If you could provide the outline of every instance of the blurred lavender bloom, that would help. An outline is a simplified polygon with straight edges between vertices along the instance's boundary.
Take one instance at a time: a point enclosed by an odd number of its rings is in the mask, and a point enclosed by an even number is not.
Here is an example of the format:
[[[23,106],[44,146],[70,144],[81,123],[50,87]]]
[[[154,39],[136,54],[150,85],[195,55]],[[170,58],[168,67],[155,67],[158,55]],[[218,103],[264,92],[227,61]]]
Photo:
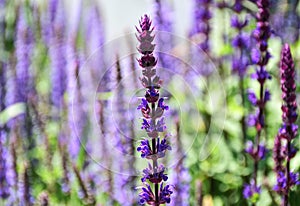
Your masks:
[[[117,149],[121,154],[121,156],[126,156],[130,162],[134,164],[131,155],[131,142],[130,131],[130,127],[129,123],[131,123],[126,111],[126,106],[125,102],[126,100],[125,93],[125,89],[123,79],[122,68],[120,62],[119,57],[117,57],[116,62],[115,93],[116,97],[113,103],[113,112],[115,120],[114,131],[115,140],[114,144]],[[132,177],[136,172],[133,165],[130,165],[121,161],[116,161],[115,163],[118,171],[125,171],[129,174],[114,174],[114,197],[121,205],[128,206],[132,205],[137,200],[132,189],[135,187],[134,182],[132,182]]]
[[[42,15],[40,20],[41,28],[41,36],[43,41],[48,48],[51,46],[51,37],[53,34],[53,25],[55,21],[56,15],[60,1],[61,0],[49,0],[47,4],[47,10],[40,15]]]
[[[168,6],[168,2],[159,0],[155,0],[155,20],[154,18],[155,24],[155,28],[158,32],[156,33],[157,47],[158,56],[160,61],[159,60],[159,65],[165,69],[166,70],[174,70],[174,64],[171,56],[170,55],[172,49],[174,45],[174,42],[172,34],[173,30],[172,15],[171,9],[169,4]]]
[[[5,104],[5,92],[6,94],[5,87],[6,69],[7,69],[6,64],[7,63],[2,62],[2,59],[0,62],[0,111],[4,110]],[[6,2],[5,0],[1,0],[0,3],[0,49],[2,50],[4,49],[5,33],[5,10]]]
[[[104,65],[104,52],[103,47],[105,36],[104,38],[105,31],[104,33],[103,23],[101,17],[100,12],[96,5],[93,4],[87,9],[86,14],[84,19],[86,28],[85,26],[86,49],[86,53],[88,58],[91,57],[91,59],[89,60],[91,68],[91,75],[95,83],[99,81],[100,77],[104,74],[105,71],[101,70],[101,68],[105,68],[99,65]]]
[[[6,107],[7,107],[14,104],[18,102],[18,96],[19,98],[17,87],[17,79],[14,73],[14,71],[11,64],[9,63],[7,64],[6,65],[7,69],[6,70],[5,76],[6,80],[6,90],[5,101]],[[10,128],[10,123],[8,125]]]
[[[76,54],[75,50],[74,45],[69,45],[68,48],[67,69],[68,75],[68,79],[67,77],[68,83],[67,87],[68,93],[68,119],[70,131],[69,150],[72,160],[75,160],[78,156],[81,144],[81,141],[83,141],[82,137],[86,121],[86,117],[83,106],[83,97],[80,90],[81,86],[79,75],[80,69],[81,67],[79,58]]]
[[[7,199],[10,195],[10,186],[9,173],[8,175],[9,170],[7,162],[8,158],[8,152],[6,148],[5,147],[6,136],[5,132],[3,128],[0,128],[0,172],[0,197],[3,199]]]
[[[59,1],[56,11],[54,19],[52,25],[50,21],[48,26],[51,27],[51,34],[49,42],[50,42],[49,53],[50,58],[51,62],[51,85],[52,83],[51,98],[53,104],[56,108],[61,109],[64,103],[63,96],[66,89],[66,64],[67,66],[66,57],[66,46],[65,23],[64,8],[62,2],[63,1]]]
[[[24,7],[20,7],[19,14],[17,22],[16,41],[15,44],[16,49],[16,53],[15,51],[17,61],[16,68],[16,77],[18,93],[18,101],[25,102],[27,101],[28,94],[31,92],[30,89],[32,82],[30,71],[31,60],[33,47],[33,33],[28,23],[28,19],[26,15],[26,12]]]
[[[232,69],[233,73],[237,73],[239,75],[240,79],[240,81],[244,81],[241,78],[242,78],[246,75],[248,66],[250,65],[250,61],[248,57],[249,53],[250,53],[249,48],[251,43],[250,38],[250,36],[244,32],[243,33],[243,29],[247,26],[248,22],[248,19],[242,20],[239,19],[238,16],[233,16],[231,19],[231,26],[235,28],[238,32],[236,36],[232,39],[232,44],[234,48],[238,49],[239,53],[239,55],[234,54],[232,64]]]
[[[199,34],[203,34],[204,38],[200,44],[199,43],[199,48],[201,48],[204,52],[208,52],[210,48],[209,43],[209,37],[211,28],[210,27],[209,22],[212,17],[212,14],[210,10],[211,5],[213,1],[211,0],[195,0],[194,20],[194,25],[190,33],[190,36],[198,35]]]
[[[286,8],[282,10],[282,5],[281,3],[277,1],[273,1],[272,4],[274,11],[271,15],[270,19],[270,23],[272,26],[272,33],[277,36],[278,36],[284,41],[290,43],[294,43],[298,40],[299,36],[299,23],[300,17],[297,11],[297,9],[299,5],[299,1],[290,1],[285,4]]]
[[[1,66],[0,64],[0,112],[4,110],[6,103],[5,104],[6,90],[6,84],[7,70],[6,72],[7,68],[7,65],[4,63],[0,62]]]
[[[173,170],[173,173],[171,173],[170,181],[174,187],[174,197],[170,205],[175,206],[179,205],[184,206],[188,206],[189,204],[188,200],[189,198],[191,176],[190,176],[188,168],[184,165],[186,157],[184,153],[184,149],[182,143],[180,132],[180,125],[178,120],[176,120],[176,137],[174,145],[177,145],[177,149],[175,154],[175,158],[177,161]]]

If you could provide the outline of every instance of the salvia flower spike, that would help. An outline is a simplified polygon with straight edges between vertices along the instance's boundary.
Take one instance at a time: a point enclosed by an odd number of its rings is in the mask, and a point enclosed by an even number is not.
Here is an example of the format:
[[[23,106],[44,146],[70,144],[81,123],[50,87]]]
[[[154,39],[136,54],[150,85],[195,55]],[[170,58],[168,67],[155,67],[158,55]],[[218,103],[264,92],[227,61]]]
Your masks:
[[[156,206],[172,202],[170,197],[173,192],[170,185],[163,185],[163,182],[168,180],[168,176],[165,172],[165,167],[158,164],[158,159],[164,157],[166,151],[171,149],[165,137],[161,138],[159,134],[165,131],[166,128],[163,115],[164,111],[170,108],[164,104],[164,98],[160,97],[159,91],[161,84],[160,78],[156,75],[156,71],[155,67],[157,63],[157,59],[154,57],[153,53],[155,46],[152,42],[154,38],[153,29],[150,18],[146,15],[140,19],[140,28],[137,28],[138,33],[137,38],[140,43],[137,49],[141,54],[141,56],[138,60],[139,64],[142,69],[143,76],[140,78],[142,83],[146,90],[145,97],[141,99],[141,103],[137,109],[141,110],[143,118],[141,128],[145,130],[149,137],[141,141],[140,145],[136,150],[141,153],[141,157],[147,159],[152,163],[144,170],[144,174],[141,180],[144,185],[140,194],[140,204],[146,204]]]
[[[275,163],[275,170],[277,177],[277,183],[274,187],[274,190],[278,192],[282,197],[282,205],[287,206],[288,204],[289,190],[294,186],[300,184],[299,178],[299,174],[291,171],[290,164],[291,159],[295,156],[297,151],[292,144],[292,140],[296,137],[298,131],[298,127],[295,123],[298,115],[296,111],[297,109],[296,94],[295,71],[294,64],[290,50],[289,45],[285,44],[282,50],[281,57],[280,66],[281,86],[283,103],[281,108],[282,112],[282,126],[279,130],[275,140],[273,152],[273,156]]]
[[[271,97],[270,93],[265,87],[266,80],[270,80],[271,76],[266,69],[266,66],[271,56],[268,50],[268,40],[271,34],[269,23],[269,18],[270,14],[269,9],[269,0],[258,0],[255,2],[258,8],[258,11],[256,15],[257,22],[257,26],[252,35],[256,41],[256,48],[252,52],[252,62],[257,66],[256,72],[251,75],[252,78],[257,80],[260,86],[259,97],[254,92],[250,90],[248,93],[248,97],[253,106],[257,107],[257,111],[255,115],[251,115],[248,122],[249,126],[254,126],[256,130],[256,134],[255,143],[249,143],[246,151],[253,158],[254,164],[253,179],[251,180],[251,184],[246,184],[244,188],[244,197],[251,200],[252,202],[257,200],[256,196],[260,193],[259,186],[257,182],[258,164],[265,156],[266,151],[266,147],[261,142],[261,134],[265,127],[265,108],[267,101],[269,101]],[[253,187],[256,192],[251,194],[258,194],[254,196],[245,195],[246,191],[249,187]],[[251,149],[251,144],[253,145]]]

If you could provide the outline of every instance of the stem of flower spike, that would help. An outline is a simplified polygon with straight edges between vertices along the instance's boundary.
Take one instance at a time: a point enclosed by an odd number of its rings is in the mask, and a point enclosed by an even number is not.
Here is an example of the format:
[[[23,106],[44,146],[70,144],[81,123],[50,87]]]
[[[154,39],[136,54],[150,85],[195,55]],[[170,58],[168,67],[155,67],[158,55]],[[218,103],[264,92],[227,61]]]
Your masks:
[[[257,176],[259,160],[258,155],[259,155],[260,145],[261,130],[264,128],[263,116],[264,112],[264,82],[263,82],[261,83],[260,84],[260,98],[259,102],[260,102],[259,108],[258,125],[256,128],[257,129],[256,144],[257,148],[256,151],[257,156],[254,161],[255,161],[254,166],[254,184],[256,188],[257,186]],[[261,72],[263,69],[262,65],[260,68]],[[256,205],[256,203],[252,204],[255,205]]]
[[[152,137],[152,149],[154,158],[153,160],[153,164],[154,174],[158,173],[157,172],[157,158],[156,156],[158,147],[157,149],[156,146],[156,138],[158,137],[154,137],[153,139]],[[159,206],[159,184],[157,183],[155,183],[154,187],[155,201],[155,205],[158,206]],[[152,114],[152,120],[154,123],[155,125],[155,103],[153,103],[151,104]]]
[[[288,206],[288,202],[289,190],[290,174],[290,160],[289,155],[291,151],[291,142],[288,138],[287,143],[287,154],[288,154],[286,166],[286,176],[287,180],[286,185],[287,183],[286,188],[287,188],[285,192],[284,199],[284,206]],[[288,126],[287,130],[291,130],[290,126]]]

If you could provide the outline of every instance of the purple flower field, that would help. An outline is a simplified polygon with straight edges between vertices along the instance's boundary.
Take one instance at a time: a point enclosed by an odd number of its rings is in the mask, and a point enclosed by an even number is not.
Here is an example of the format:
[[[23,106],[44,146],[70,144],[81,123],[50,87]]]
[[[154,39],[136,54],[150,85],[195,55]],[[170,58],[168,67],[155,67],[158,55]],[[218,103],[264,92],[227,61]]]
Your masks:
[[[0,206],[46,206],[50,205],[131,206],[145,205],[198,206],[248,205],[255,206],[300,206],[299,174],[300,170],[300,140],[298,135],[300,90],[299,62],[300,58],[300,6],[298,0],[134,0],[130,1],[78,0],[74,1],[62,0],[0,0]]]

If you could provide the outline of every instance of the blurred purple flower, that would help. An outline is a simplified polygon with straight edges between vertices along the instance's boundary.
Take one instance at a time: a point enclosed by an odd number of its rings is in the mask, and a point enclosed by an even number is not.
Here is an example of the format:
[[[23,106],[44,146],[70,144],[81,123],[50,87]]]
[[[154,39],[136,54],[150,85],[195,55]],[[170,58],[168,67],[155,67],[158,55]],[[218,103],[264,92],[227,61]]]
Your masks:
[[[104,57],[104,52],[103,47],[105,39],[105,34],[103,22],[102,18],[100,14],[101,14],[96,4],[91,4],[86,10],[84,17],[85,32],[86,52],[86,56],[91,59],[89,59],[89,65],[91,69],[91,75],[93,79],[93,80],[98,82],[101,77],[106,71],[104,71],[105,66]]]
[[[211,30],[209,22],[212,17],[212,13],[211,13],[210,9],[212,2],[212,0],[195,0],[195,6],[193,23],[193,27],[190,33],[190,37],[191,36],[198,34],[202,34],[204,35],[204,39],[202,43],[199,44],[199,48],[201,48],[204,52],[208,52],[209,50],[209,40],[210,30]]]
[[[83,134],[87,119],[84,109],[84,103],[83,96],[81,92],[81,83],[79,74],[81,67],[81,61],[74,47],[71,42],[67,47],[67,51],[68,55],[66,69],[67,67],[67,80],[68,102],[68,121],[70,132],[69,144],[69,148],[70,156],[74,162],[78,156],[82,140],[84,143]]]
[[[184,165],[186,157],[184,153],[185,153],[182,143],[182,139],[180,133],[180,124],[178,120],[176,118],[176,136],[174,144],[178,147],[175,151],[175,154],[173,159],[177,161],[172,171],[170,178],[170,183],[175,186],[174,187],[174,199],[173,197],[170,205],[175,206],[180,205],[184,206],[188,206],[189,204],[188,200],[190,196],[190,185],[191,177],[188,168]]]
[[[18,101],[26,102],[32,86],[31,84],[33,83],[31,78],[30,71],[31,60],[33,49],[33,32],[30,27],[28,21],[26,14],[25,8],[20,6],[16,29],[16,43],[15,41],[16,53],[15,51],[17,61],[16,66],[16,78],[18,94]]]
[[[7,162],[8,156],[8,152],[6,148],[5,147],[6,136],[5,132],[3,128],[0,128],[0,169],[0,197],[3,199],[7,199],[10,195],[10,183],[9,174],[9,170]]]
[[[51,28],[51,35],[49,41],[50,42],[49,53],[51,64],[51,82],[52,86],[51,95],[51,99],[53,103],[56,108],[61,109],[64,103],[63,96],[66,90],[67,84],[66,77],[66,68],[67,64],[66,59],[66,40],[65,19],[64,8],[62,2],[63,1],[59,1],[54,18],[53,23],[49,22],[48,26]]]
[[[173,35],[171,34],[173,31],[172,16],[172,12],[170,6],[167,1],[157,0],[155,0],[154,7],[155,5],[155,20],[154,18],[155,27],[156,31],[159,31],[156,33],[157,49],[159,61],[160,66],[168,70],[174,70],[174,64],[172,58],[170,57],[170,53],[174,45]]]

